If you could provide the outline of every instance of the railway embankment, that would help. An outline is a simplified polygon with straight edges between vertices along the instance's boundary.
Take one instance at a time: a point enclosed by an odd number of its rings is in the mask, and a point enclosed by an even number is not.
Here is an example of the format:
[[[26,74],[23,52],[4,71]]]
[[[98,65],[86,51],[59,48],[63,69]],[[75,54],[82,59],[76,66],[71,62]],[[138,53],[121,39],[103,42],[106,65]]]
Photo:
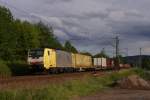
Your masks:
[[[100,92],[99,91],[95,93],[85,96],[81,96],[73,100],[150,100],[150,82],[149,78],[150,78],[148,74],[149,74],[149,72],[145,72],[145,70],[143,74],[143,71],[137,70],[135,71],[137,72],[126,77],[122,78],[115,82],[114,83],[114,87],[112,88],[106,89]]]
[[[5,90],[4,88],[1,92],[0,90],[0,100],[71,100],[74,98],[81,97],[79,96],[84,96],[98,92],[109,88],[113,87],[115,83],[119,80],[134,74],[136,74],[145,79],[148,79],[148,75],[144,75],[146,74],[145,71],[144,71],[140,69],[126,69],[128,70],[124,70],[109,72],[106,74],[102,74],[98,73],[93,75],[94,74],[82,74],[80,77],[69,80],[68,79],[64,80],[63,79],[62,77],[58,79],[60,81],[56,81],[53,85],[50,81],[46,81],[47,85],[41,84],[37,86],[39,87],[33,88],[25,88],[27,87],[21,88],[7,89]],[[34,85],[35,85],[41,82],[43,80],[38,80],[40,81],[34,81],[36,82],[31,84]],[[26,82],[25,82],[21,85],[26,85]],[[30,81],[33,79],[29,80]],[[61,84],[56,84],[59,83]],[[65,77],[67,77],[66,75]]]

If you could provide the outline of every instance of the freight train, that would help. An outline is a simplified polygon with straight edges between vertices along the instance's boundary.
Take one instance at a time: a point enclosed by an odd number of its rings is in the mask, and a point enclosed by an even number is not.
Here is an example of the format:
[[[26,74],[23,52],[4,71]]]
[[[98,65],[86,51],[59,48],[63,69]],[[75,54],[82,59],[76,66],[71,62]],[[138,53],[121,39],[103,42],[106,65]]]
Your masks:
[[[60,50],[57,50],[48,48],[44,48],[42,49],[33,49],[28,51],[28,63],[31,67],[31,68],[39,71],[48,70],[46,71],[54,73],[65,72],[83,71],[91,70],[106,69],[113,69],[114,67],[114,61],[112,59],[100,58],[92,58],[92,56],[85,55],[77,53],[73,53]]]

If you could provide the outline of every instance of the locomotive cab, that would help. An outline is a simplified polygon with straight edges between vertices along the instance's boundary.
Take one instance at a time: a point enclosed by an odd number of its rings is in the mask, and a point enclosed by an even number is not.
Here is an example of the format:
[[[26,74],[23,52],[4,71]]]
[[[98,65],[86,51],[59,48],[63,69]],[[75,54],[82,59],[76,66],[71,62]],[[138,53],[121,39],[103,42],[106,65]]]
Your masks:
[[[46,48],[44,49],[32,49],[28,51],[28,64],[33,67],[37,69],[41,69],[39,70],[44,69],[49,69],[50,67],[54,67],[55,65],[54,61],[53,60],[55,59],[54,55],[54,51],[55,50]]]
[[[41,69],[44,63],[43,62],[44,49],[32,49],[28,51],[28,64],[33,67],[39,69]]]

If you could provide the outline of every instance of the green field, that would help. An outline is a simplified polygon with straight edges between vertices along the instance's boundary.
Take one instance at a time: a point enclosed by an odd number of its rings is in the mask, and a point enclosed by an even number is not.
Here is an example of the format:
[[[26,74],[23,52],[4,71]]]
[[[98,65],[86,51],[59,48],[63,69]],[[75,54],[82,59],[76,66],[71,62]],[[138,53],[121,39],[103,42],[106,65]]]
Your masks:
[[[24,89],[6,90],[0,91],[0,100],[70,100],[73,98],[80,96],[85,96],[89,94],[94,93],[98,91],[102,91],[103,90],[111,87],[115,82],[116,81],[124,77],[128,76],[132,74],[136,74],[140,75],[140,76],[148,79],[149,78],[143,70],[139,69],[130,69],[126,70],[123,70],[118,72],[114,72],[107,75],[105,75],[101,77],[88,77],[83,80],[74,80],[65,82],[61,84],[57,84],[55,85],[50,84],[47,86],[41,88],[35,89]]]

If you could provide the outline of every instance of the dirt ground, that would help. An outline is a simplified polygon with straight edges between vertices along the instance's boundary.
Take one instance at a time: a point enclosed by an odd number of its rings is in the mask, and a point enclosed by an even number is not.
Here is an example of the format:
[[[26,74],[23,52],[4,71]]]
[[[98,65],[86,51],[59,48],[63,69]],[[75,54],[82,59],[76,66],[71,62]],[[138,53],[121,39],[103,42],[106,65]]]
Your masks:
[[[41,75],[25,76],[20,76],[12,77],[4,79],[0,79],[0,90],[11,89],[17,89],[15,88],[19,89],[26,88],[24,89],[33,88],[39,88],[37,87],[41,88],[43,86],[51,84],[57,84],[65,82],[65,81],[82,79],[88,76],[92,76],[95,75],[91,72],[81,72],[79,73],[67,73],[59,74],[45,75]],[[97,75],[101,76],[105,74],[104,72],[97,72]]]
[[[130,90],[126,89],[114,88],[115,89],[111,89],[103,91],[102,91],[99,93],[94,94],[89,96],[83,97],[81,97],[74,100],[150,100],[150,91],[146,90]]]

